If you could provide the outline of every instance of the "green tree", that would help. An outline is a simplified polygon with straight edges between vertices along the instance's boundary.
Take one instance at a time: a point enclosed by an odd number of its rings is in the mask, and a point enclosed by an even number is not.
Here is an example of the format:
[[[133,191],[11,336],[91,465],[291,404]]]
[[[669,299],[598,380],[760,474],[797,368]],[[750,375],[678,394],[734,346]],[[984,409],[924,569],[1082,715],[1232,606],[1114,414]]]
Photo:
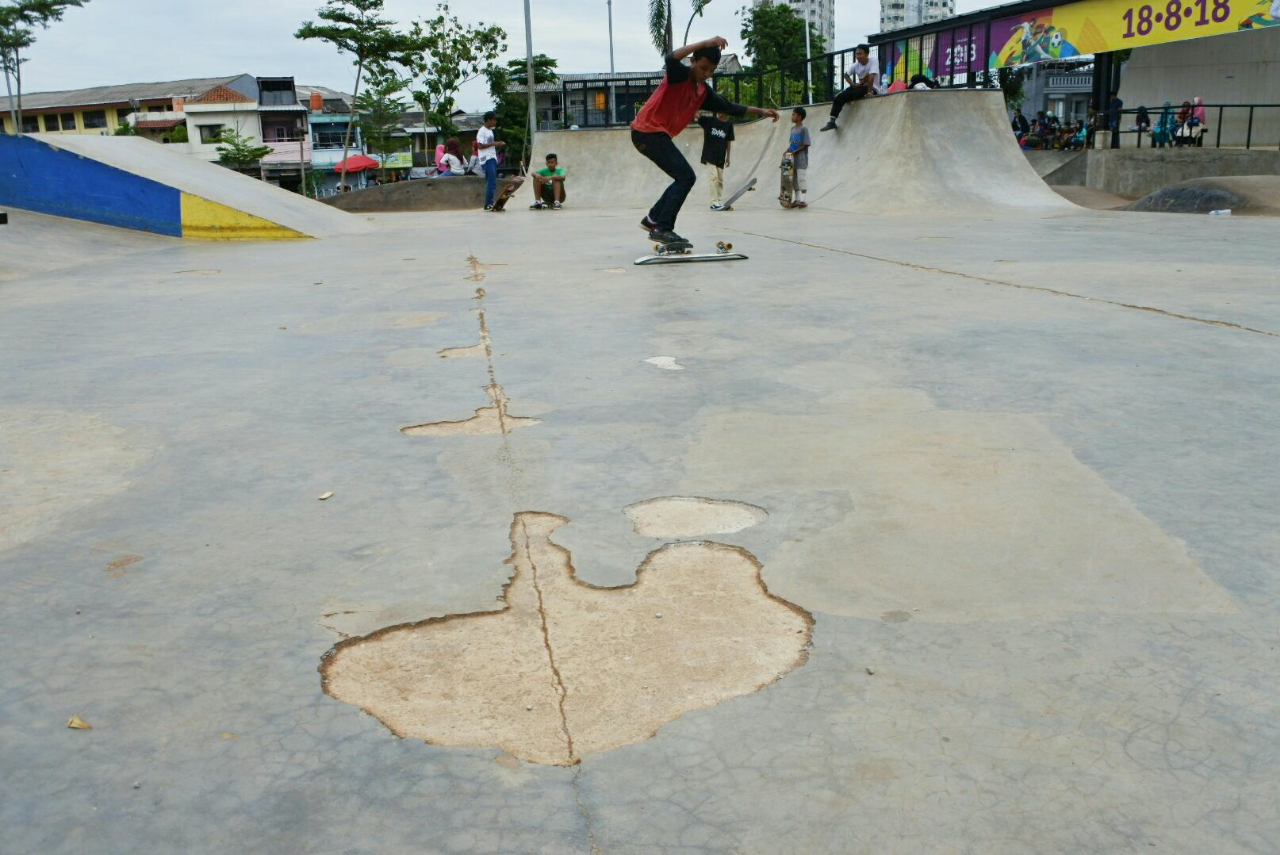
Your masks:
[[[252,144],[252,138],[241,134],[235,130],[228,128],[223,130],[219,136],[219,140],[222,144],[215,147],[218,154],[218,162],[235,168],[242,168],[254,165],[273,150],[270,146],[256,146]]]
[[[187,143],[189,140],[187,124],[184,122],[173,127],[165,137],[170,143]]]
[[[657,50],[664,56],[672,51],[672,5],[671,0],[649,0],[649,29],[651,40]]]
[[[131,136],[136,135],[136,127],[130,123],[125,119],[121,119],[113,135],[120,136]]]
[[[403,146],[399,122],[405,111],[406,102],[397,97],[405,88],[408,81],[383,68],[378,68],[370,73],[365,92],[355,99],[357,119],[366,146],[373,152],[380,155],[383,162],[381,170],[385,181],[385,159]]]
[[[356,66],[353,100],[358,98],[362,74],[372,63],[385,67],[396,64],[407,66],[410,60],[408,53],[409,42],[405,35],[393,29],[393,21],[383,17],[384,0],[326,0],[325,5],[316,12],[319,22],[305,21],[295,33],[295,37],[303,40],[314,39],[330,43],[342,54],[350,53],[353,57],[352,64]],[[341,167],[340,186],[346,182],[346,164],[354,121],[349,121],[345,132]]]
[[[683,44],[689,44],[690,33],[693,21],[695,17],[703,16],[705,8],[712,0],[692,0],[692,12],[688,21],[684,35]]]
[[[409,32],[406,68],[411,76],[411,96],[424,112],[424,124],[434,125],[447,134],[457,133],[449,117],[456,107],[456,95],[462,85],[484,74],[494,67],[494,62],[507,48],[507,34],[501,27],[481,22],[475,25],[463,24],[452,14],[447,3],[440,3],[435,18],[414,22]]]
[[[521,162],[527,165],[529,153],[527,147],[529,143],[527,129],[528,104],[527,85],[527,64],[525,59],[513,59],[507,63],[506,67],[492,66],[485,72],[498,121],[498,126],[502,129],[508,152],[521,152]],[[555,82],[557,78],[557,61],[543,53],[533,56],[534,77],[535,85]]]
[[[746,53],[751,57],[751,68],[757,72],[797,64],[803,65],[806,58],[804,29],[806,22],[786,3],[774,4],[766,3],[741,10],[742,22],[740,33]],[[814,26],[810,25],[810,54],[816,56],[825,52],[825,41]]]
[[[0,65],[5,77],[15,134],[21,131],[22,99],[22,65],[27,61],[21,54],[34,43],[34,28],[48,29],[51,24],[61,20],[67,8],[80,8],[89,0],[10,0],[0,7]]]

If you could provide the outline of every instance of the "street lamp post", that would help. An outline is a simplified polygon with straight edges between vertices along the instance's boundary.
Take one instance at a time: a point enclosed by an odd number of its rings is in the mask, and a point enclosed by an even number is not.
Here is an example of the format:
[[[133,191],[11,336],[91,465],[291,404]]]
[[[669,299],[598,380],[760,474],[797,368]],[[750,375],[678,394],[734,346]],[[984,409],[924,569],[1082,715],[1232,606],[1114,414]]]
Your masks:
[[[526,33],[526,75],[528,99],[528,128],[525,161],[527,167],[532,157],[534,138],[537,129],[536,112],[536,102],[531,23],[530,0],[524,0],[525,25]]]
[[[610,63],[610,70],[611,74],[615,73],[613,36],[612,23],[612,0],[607,0],[608,14],[609,51]]]

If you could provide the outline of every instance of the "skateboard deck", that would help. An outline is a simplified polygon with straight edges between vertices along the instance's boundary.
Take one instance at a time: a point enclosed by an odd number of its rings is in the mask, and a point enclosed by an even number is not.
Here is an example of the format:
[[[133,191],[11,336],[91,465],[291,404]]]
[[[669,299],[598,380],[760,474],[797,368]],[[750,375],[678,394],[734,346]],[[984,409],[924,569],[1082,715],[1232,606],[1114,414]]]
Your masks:
[[[731,210],[734,203],[749,191],[753,190],[758,180],[756,177],[752,177],[749,182],[734,193],[725,201],[721,210],[724,211]]]
[[[506,203],[518,190],[523,183],[524,179],[520,176],[516,176],[506,180],[501,189],[492,206],[492,210],[496,212],[504,212]]]
[[[691,243],[663,244],[655,244],[655,254],[641,257],[635,260],[634,265],[720,261],[745,260],[749,257],[739,253],[732,252],[732,244],[719,240],[714,253],[693,253]]]
[[[795,177],[794,162],[789,151],[783,158],[780,168],[780,188],[779,201],[782,207],[789,208],[793,207]]]

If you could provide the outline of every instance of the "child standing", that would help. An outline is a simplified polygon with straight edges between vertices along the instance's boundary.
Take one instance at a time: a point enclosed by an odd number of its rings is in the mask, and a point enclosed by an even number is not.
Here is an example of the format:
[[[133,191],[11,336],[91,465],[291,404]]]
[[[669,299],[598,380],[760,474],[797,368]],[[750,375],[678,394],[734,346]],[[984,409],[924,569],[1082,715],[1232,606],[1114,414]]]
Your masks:
[[[498,149],[505,146],[505,142],[495,140],[494,129],[497,123],[496,112],[490,111],[484,114],[484,125],[478,130],[476,138],[476,146],[478,150],[479,163],[484,172],[486,183],[484,211],[492,211],[495,199],[497,179],[497,155]]]
[[[673,229],[683,203],[696,180],[694,171],[674,143],[673,138],[685,128],[701,108],[738,117],[745,114],[764,115],[777,122],[778,112],[770,108],[749,107],[729,102],[707,85],[721,59],[721,50],[728,43],[722,38],[717,37],[681,47],[665,57],[665,77],[631,124],[631,138],[635,148],[671,178],[672,182],[641,223],[652,241],[666,244],[686,242]],[[689,67],[680,62],[687,57],[692,58]]]
[[[723,189],[723,171],[729,166],[731,147],[734,137],[734,128],[727,114],[722,113],[699,117],[698,124],[703,128],[704,136],[701,163],[706,166],[710,192],[711,210],[718,211],[723,209],[722,199]]]
[[[807,187],[808,150],[811,144],[810,132],[804,124],[807,113],[803,107],[797,107],[793,109],[791,117],[793,124],[790,135],[787,152],[792,155],[794,172],[794,195],[792,207],[801,208],[807,207],[805,197]]]

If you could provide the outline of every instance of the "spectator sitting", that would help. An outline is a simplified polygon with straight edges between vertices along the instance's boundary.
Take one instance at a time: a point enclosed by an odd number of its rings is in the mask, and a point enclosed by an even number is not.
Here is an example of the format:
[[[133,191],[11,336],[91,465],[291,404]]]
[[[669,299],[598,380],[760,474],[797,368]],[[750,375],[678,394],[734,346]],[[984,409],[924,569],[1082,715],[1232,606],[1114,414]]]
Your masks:
[[[1150,129],[1151,122],[1148,110],[1145,106],[1139,106],[1138,109],[1135,122],[1135,128],[1140,135],[1148,133]]]
[[[1088,134],[1088,130],[1085,124],[1082,120],[1077,120],[1074,125],[1067,138],[1066,148],[1070,150],[1078,150],[1083,149],[1086,143]]]
[[[438,162],[437,167],[437,177],[459,176],[464,174],[464,169],[461,158],[462,151],[459,141],[455,138],[451,138],[445,145],[445,152]]]
[[[934,89],[939,88],[940,84],[936,81],[921,73],[916,73],[910,80],[909,87],[911,90]]]
[[[1175,128],[1174,117],[1171,102],[1165,101],[1162,107],[1159,119],[1153,127],[1151,133],[1152,142],[1155,148],[1162,148],[1172,144],[1172,136]]]
[[[1201,95],[1193,98],[1194,105],[1192,115],[1198,129],[1196,136],[1196,146],[1203,146],[1203,138],[1207,121],[1207,115]]]
[[[1021,141],[1030,131],[1030,125],[1020,108],[1015,108],[1011,122],[1011,127],[1016,137]]]
[[[1178,147],[1186,145],[1195,145],[1199,136],[1200,119],[1196,117],[1192,102],[1185,101],[1177,116],[1177,128],[1174,135],[1174,145]]]
[[[545,160],[547,166],[532,173],[532,185],[535,196],[535,203],[531,206],[531,210],[541,210],[548,206],[559,211],[565,198],[565,172],[563,168],[558,167],[558,158],[556,154],[548,153]]]

